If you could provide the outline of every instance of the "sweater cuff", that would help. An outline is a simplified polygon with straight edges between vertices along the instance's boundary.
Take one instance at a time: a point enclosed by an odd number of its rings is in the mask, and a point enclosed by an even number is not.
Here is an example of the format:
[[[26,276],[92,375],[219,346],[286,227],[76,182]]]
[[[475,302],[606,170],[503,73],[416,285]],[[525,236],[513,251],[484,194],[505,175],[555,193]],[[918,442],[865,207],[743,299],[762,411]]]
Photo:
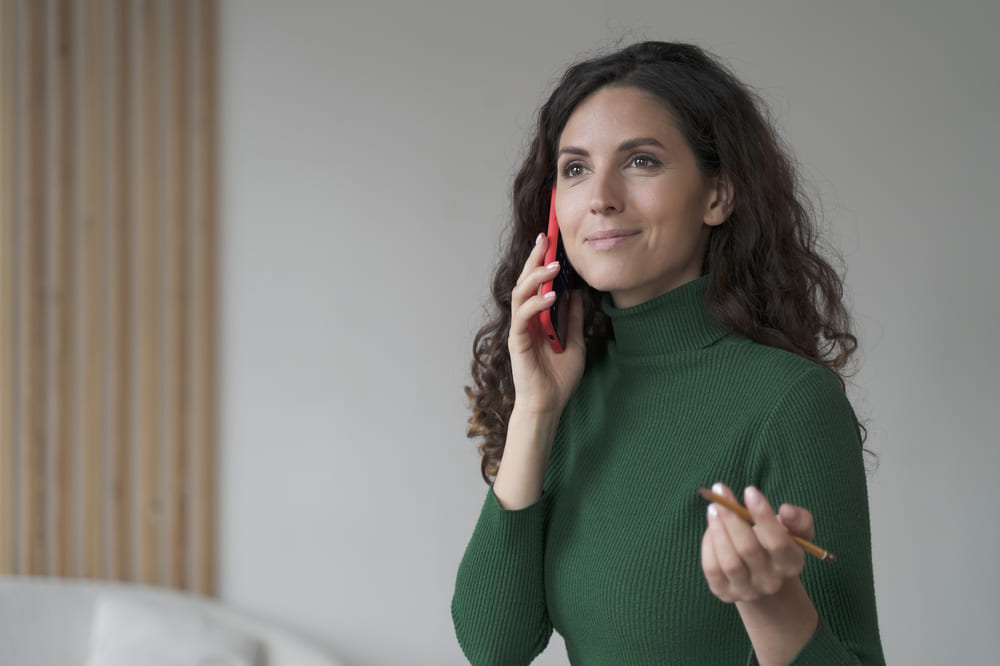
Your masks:
[[[545,507],[541,500],[523,509],[505,511],[495,496],[491,486],[484,501],[478,522],[459,568],[452,605],[452,615],[458,641],[470,662],[476,664],[527,664],[545,648],[552,630],[546,611],[543,567]]]
[[[499,565],[504,568],[511,567],[515,570],[523,566],[531,566],[540,556],[544,539],[544,524],[545,518],[544,503],[542,499],[524,508],[512,510],[503,509],[490,486],[466,556],[476,560],[484,558],[491,562],[490,569]],[[502,553],[498,563],[492,560]]]
[[[511,516],[521,514],[540,513],[543,505],[544,498],[544,494],[532,504],[522,508],[510,510],[503,508],[495,494],[493,484],[490,484],[484,508],[484,511],[498,511]]]
[[[793,659],[789,662],[788,666],[824,666],[836,664],[850,664],[855,662],[848,659],[838,658],[845,653],[844,648],[821,616],[819,623],[813,635],[807,643]],[[752,647],[745,666],[760,666]]]
[[[816,630],[810,640],[789,664],[789,666],[800,666],[856,663],[846,655],[845,649],[823,618],[821,617]]]

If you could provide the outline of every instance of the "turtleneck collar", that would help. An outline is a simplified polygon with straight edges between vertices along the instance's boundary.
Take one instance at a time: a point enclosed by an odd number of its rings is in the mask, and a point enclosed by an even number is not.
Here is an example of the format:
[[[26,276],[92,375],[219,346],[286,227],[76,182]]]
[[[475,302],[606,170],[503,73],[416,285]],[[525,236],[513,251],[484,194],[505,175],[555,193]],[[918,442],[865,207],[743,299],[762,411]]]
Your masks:
[[[702,276],[649,301],[629,308],[619,309],[613,306],[610,295],[605,294],[602,307],[612,322],[614,333],[614,345],[619,353],[629,356],[655,356],[699,349],[709,346],[725,336],[726,332],[709,318],[705,310],[705,301],[708,280],[707,276]]]

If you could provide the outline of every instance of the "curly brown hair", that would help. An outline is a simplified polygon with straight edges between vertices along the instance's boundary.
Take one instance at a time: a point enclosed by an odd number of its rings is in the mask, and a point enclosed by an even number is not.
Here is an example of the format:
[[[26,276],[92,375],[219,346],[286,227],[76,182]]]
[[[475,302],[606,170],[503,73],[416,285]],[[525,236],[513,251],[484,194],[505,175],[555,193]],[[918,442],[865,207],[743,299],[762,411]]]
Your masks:
[[[720,326],[763,344],[787,350],[831,369],[844,385],[849,359],[858,347],[843,296],[842,278],[820,251],[819,236],[812,207],[803,192],[792,157],[777,134],[759,97],[738,79],[717,58],[698,47],[681,43],[645,42],[570,67],[538,114],[536,132],[512,188],[513,218],[507,242],[492,280],[493,315],[475,336],[471,374],[475,386],[464,389],[470,401],[469,437],[480,438],[481,474],[488,484],[496,474],[505,445],[507,424],[514,402],[514,388],[507,342],[511,320],[511,293],[537,235],[546,230],[549,197],[555,181],[558,140],[571,114],[584,99],[605,86],[635,87],[651,94],[663,103],[689,144],[704,175],[720,177],[732,187],[733,210],[726,222],[711,229],[702,272],[708,275],[706,309]],[[601,291],[584,287],[584,335],[588,351],[614,336],[601,305]]]

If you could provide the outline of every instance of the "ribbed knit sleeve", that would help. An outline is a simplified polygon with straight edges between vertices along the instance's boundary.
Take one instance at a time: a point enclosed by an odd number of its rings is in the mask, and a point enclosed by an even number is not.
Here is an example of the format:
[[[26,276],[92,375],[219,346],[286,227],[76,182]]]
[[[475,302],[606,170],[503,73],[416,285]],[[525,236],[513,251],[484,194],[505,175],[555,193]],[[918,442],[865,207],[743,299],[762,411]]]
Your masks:
[[[792,662],[796,666],[828,666],[854,664],[878,665],[885,664],[879,637],[871,560],[870,524],[863,454],[856,417],[836,377],[821,366],[811,367],[793,382],[767,418],[755,443],[755,481],[776,509],[782,502],[805,507],[813,513],[816,531],[815,542],[834,553],[838,560],[830,564],[807,556],[802,580],[821,619],[814,636]]]
[[[472,666],[516,666],[529,664],[546,646],[553,630],[546,609],[543,567],[544,537],[544,498],[524,509],[508,511],[501,507],[490,487],[477,524],[459,567],[452,604],[452,616],[459,643]]]

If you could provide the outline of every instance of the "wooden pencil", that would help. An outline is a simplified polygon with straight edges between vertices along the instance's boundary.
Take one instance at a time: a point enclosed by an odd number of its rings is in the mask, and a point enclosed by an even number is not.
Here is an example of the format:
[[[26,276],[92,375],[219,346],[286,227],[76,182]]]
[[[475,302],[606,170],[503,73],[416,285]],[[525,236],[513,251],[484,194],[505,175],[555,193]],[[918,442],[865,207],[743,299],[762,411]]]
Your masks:
[[[745,508],[737,503],[706,488],[699,488],[698,493],[708,501],[716,503],[728,509],[747,522],[753,525],[753,520],[749,511]],[[806,540],[791,534],[793,540],[808,553],[823,561],[831,563],[836,560],[835,556],[828,551]]]

